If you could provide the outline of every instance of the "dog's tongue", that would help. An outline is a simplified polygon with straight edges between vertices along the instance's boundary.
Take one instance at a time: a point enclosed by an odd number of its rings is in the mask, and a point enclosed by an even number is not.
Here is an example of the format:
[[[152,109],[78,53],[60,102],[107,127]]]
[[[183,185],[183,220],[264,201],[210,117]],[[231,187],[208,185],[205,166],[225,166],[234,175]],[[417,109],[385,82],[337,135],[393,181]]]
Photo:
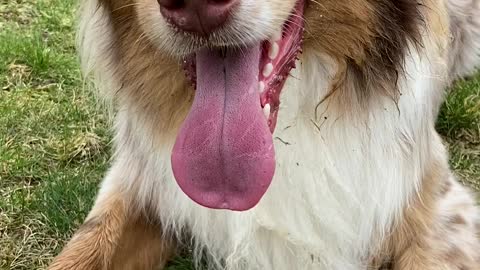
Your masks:
[[[193,105],[178,135],[172,154],[172,166],[175,177],[182,190],[194,201],[209,208],[242,211],[250,209],[256,205],[269,187],[274,174],[275,162],[272,136],[261,108],[258,90],[258,81],[260,54],[260,46],[222,53],[221,51],[204,49],[196,55],[197,77],[197,88]]]

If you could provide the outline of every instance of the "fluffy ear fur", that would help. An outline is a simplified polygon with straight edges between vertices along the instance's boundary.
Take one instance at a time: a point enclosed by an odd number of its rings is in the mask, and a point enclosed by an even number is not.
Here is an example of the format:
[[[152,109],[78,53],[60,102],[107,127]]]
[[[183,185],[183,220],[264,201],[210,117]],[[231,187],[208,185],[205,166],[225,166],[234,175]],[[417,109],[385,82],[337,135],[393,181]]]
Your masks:
[[[153,0],[84,0],[82,4],[79,38],[79,48],[84,70],[93,75],[97,86],[116,108],[116,153],[113,166],[103,183],[100,198],[114,198],[121,193],[133,198],[128,205],[136,210],[150,209],[164,234],[171,234],[190,243],[196,260],[205,257],[212,268],[235,270],[273,269],[278,270],[303,269],[331,269],[354,270],[384,266],[398,270],[479,269],[478,212],[468,191],[456,183],[448,168],[446,151],[434,128],[435,119],[443,97],[442,91],[450,81],[449,71],[455,77],[470,74],[479,62],[480,0],[392,0],[310,1],[305,14],[306,23],[304,52],[283,91],[277,127],[274,135],[277,160],[276,174],[271,187],[259,205],[247,213],[214,211],[197,206],[183,194],[174,180],[170,162],[170,154],[177,131],[192,103],[193,91],[185,79],[180,62],[163,51],[162,40],[152,33],[170,33],[160,19],[157,2]],[[102,224],[120,223],[104,235],[126,240],[120,257],[107,251],[107,246],[89,250],[111,263],[127,257],[138,237],[121,236],[121,232],[132,232],[147,241],[158,239],[160,244],[148,246],[167,257],[166,241],[152,229],[143,229],[145,222],[128,227],[125,218],[103,214]],[[243,1],[265,7],[247,15],[255,26],[261,21],[267,24],[275,21],[268,14],[283,14],[285,0]],[[83,254],[85,244],[94,239],[80,236],[96,234],[98,227],[88,222],[62,254]],[[81,256],[60,255],[53,269],[62,269],[73,264],[82,265]],[[91,215],[104,207],[99,199]],[[118,204],[112,204],[111,210],[117,209]]]

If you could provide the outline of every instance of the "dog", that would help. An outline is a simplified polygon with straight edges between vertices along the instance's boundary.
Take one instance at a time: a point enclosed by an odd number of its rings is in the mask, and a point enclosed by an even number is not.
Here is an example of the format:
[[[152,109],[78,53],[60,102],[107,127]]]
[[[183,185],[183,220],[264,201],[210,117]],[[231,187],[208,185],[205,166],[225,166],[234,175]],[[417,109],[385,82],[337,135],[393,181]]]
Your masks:
[[[84,223],[48,269],[164,269],[169,260],[185,247],[189,249],[197,266],[233,270],[273,269],[277,270],[312,269],[480,270],[480,217],[471,192],[459,184],[449,168],[447,151],[434,127],[447,87],[456,79],[471,75],[480,64],[480,0],[95,0],[84,0],[80,5],[78,45],[84,75],[93,81],[100,95],[115,111],[115,152],[111,167],[102,183],[96,202]]]

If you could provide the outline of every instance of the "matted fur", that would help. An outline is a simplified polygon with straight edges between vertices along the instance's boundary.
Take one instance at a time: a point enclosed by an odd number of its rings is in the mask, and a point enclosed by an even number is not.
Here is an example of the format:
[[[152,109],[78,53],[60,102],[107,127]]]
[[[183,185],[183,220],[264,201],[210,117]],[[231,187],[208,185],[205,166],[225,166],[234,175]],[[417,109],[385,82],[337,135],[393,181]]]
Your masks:
[[[306,31],[304,52],[283,91],[277,127],[274,134],[277,162],[276,174],[272,185],[258,206],[246,213],[209,210],[198,206],[183,194],[174,180],[170,163],[170,153],[179,127],[191,105],[193,92],[182,72],[179,58],[174,56],[176,50],[181,54],[203,42],[226,43],[239,40],[232,29],[221,34],[234,36],[231,40],[189,41],[188,37],[171,39],[174,35],[162,19],[156,0],[85,0],[82,5],[79,46],[85,73],[92,75],[102,94],[112,100],[116,111],[115,161],[100,190],[99,199],[90,216],[108,224],[116,219],[97,213],[114,210],[117,206],[100,204],[102,198],[113,196],[112,189],[133,199],[128,205],[137,209],[149,209],[161,226],[161,243],[173,236],[178,241],[191,244],[196,260],[205,254],[210,267],[234,270],[275,269],[328,269],[355,270],[387,266],[400,270],[421,269],[431,270],[478,269],[479,263],[474,250],[479,250],[475,226],[479,218],[470,195],[456,183],[448,169],[447,154],[433,126],[446,88],[453,78],[472,72],[479,61],[480,37],[478,23],[480,13],[479,0],[432,0],[416,1],[412,0],[348,1],[320,0],[310,1],[306,13]],[[249,30],[249,39],[267,38],[285,19],[294,0],[241,0],[251,6],[241,8],[234,17],[239,29]],[[124,230],[124,223],[118,221],[116,227],[100,226],[116,245],[136,231]],[[67,267],[85,259],[81,253],[78,258],[62,254],[54,265]],[[75,247],[101,238],[81,240],[77,235],[66,249],[66,253],[80,251]],[[106,252],[111,246],[100,243],[93,254],[108,254],[105,259],[113,263],[118,257]],[[159,252],[159,260],[164,262],[169,252]],[[245,18],[249,18],[250,28],[246,28]],[[84,266],[72,269],[98,269]],[[77,234],[85,236],[85,229]],[[192,238],[183,238],[186,232]]]

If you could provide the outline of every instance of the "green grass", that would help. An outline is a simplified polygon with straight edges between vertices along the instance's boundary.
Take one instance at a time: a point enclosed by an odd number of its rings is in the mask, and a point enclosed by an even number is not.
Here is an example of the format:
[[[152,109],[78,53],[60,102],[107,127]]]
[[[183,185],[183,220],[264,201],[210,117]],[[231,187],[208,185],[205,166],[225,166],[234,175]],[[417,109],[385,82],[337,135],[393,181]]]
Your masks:
[[[73,18],[74,10],[73,1],[56,0],[26,1],[0,0],[0,269],[42,269],[61,247],[73,228],[81,224],[93,201],[97,186],[107,166],[109,155],[109,135],[105,119],[101,111],[95,109],[93,97],[83,89],[74,48]]]
[[[469,80],[458,82],[442,108],[439,119],[437,123],[437,129],[443,136],[449,146],[450,154],[450,164],[463,183],[472,187],[476,190],[480,192],[480,73]]]
[[[43,269],[83,220],[91,207],[98,184],[107,169],[111,151],[109,142],[111,137],[106,118],[102,110],[97,109],[93,95],[83,89],[74,48],[74,26],[75,0],[0,0],[0,269]],[[480,191],[480,75],[471,80],[459,83],[444,107],[438,125],[439,130],[449,144],[452,166],[464,182]],[[189,259],[178,259],[171,265],[170,270],[192,269]]]

